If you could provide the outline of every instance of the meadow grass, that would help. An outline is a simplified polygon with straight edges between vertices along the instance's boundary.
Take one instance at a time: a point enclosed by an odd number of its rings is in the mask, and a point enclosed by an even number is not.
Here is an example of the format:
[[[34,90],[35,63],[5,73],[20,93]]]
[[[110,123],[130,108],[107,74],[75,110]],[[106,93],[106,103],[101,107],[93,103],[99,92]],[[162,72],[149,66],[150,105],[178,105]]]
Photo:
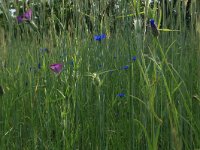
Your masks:
[[[59,15],[60,25],[63,29],[58,33],[54,26],[57,19],[53,12],[50,18],[45,18],[44,8],[39,9],[42,29],[46,32],[37,31],[27,24],[18,24],[14,21],[10,21],[5,29],[1,31],[0,59],[1,63],[0,76],[0,84],[5,92],[0,98],[0,140],[1,149],[104,149],[148,149],[152,150],[159,149],[200,149],[200,112],[199,67],[200,61],[199,56],[200,44],[198,13],[196,17],[194,13],[200,11],[196,6],[197,1],[192,3],[192,16],[189,28],[187,27],[184,18],[185,13],[179,6],[183,5],[179,1],[176,7],[178,16],[175,21],[171,14],[167,19],[164,14],[156,11],[156,4],[152,10],[146,4],[143,13],[140,9],[140,5],[134,0],[133,3],[123,2],[119,3],[119,8],[115,15],[117,20],[115,33],[110,32],[113,18],[105,15],[100,22],[98,18],[99,11],[104,10],[106,2],[96,3],[90,15],[94,28],[94,33],[88,31],[84,18],[86,14],[87,6],[81,1],[74,4],[71,9],[74,9],[74,19],[70,27],[65,26],[63,9],[68,5],[64,2],[59,6],[61,11]],[[180,31],[160,31],[159,37],[155,38],[147,27],[147,32],[139,22],[142,15],[146,21],[149,17],[161,22],[161,14],[163,17],[162,29],[178,30]],[[63,70],[59,75],[50,70],[50,65],[54,63],[63,63]],[[100,42],[93,39],[93,34],[105,33],[107,37]],[[132,25],[135,18],[135,29]],[[42,51],[47,47],[49,52]],[[131,7],[136,8],[133,13]],[[136,59],[132,60],[135,55]]]

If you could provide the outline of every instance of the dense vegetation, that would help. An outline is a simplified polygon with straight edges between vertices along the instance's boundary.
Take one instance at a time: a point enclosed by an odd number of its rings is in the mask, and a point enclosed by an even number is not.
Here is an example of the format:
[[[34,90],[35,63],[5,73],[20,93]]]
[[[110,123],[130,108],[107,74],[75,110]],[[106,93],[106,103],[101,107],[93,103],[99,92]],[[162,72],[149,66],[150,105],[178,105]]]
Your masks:
[[[28,2],[3,0],[0,4],[0,113],[0,149],[107,149],[196,149],[200,148],[200,56],[200,0],[187,0],[183,1],[177,0],[156,2],[129,0],[80,0],[72,1],[68,0],[48,1],[29,0]],[[156,22],[159,33],[158,37],[152,30],[153,26],[149,23],[150,19]]]

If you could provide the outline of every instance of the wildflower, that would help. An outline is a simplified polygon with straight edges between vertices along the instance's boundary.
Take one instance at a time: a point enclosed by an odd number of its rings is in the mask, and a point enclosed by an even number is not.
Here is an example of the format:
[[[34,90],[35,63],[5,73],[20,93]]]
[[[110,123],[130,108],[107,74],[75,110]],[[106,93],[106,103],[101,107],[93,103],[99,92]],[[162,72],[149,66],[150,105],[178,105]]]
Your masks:
[[[23,15],[25,19],[30,20],[31,20],[32,16],[32,10],[30,9],[23,14],[25,15]]]
[[[106,38],[106,35],[104,34],[100,34],[102,35],[96,35],[94,36],[94,40],[99,41],[100,41],[105,38]]]
[[[23,16],[17,16],[17,19],[18,23],[24,22],[23,21]]]
[[[134,61],[136,61],[136,56],[133,56],[132,59]]]
[[[119,98],[125,97],[125,94],[124,93],[121,93],[117,94],[117,97],[121,97]]]
[[[152,30],[152,34],[156,37],[158,37],[159,33],[158,28],[157,30],[157,26],[154,22],[154,19],[150,19],[151,28]]]
[[[41,69],[41,63],[38,64],[38,69]]]
[[[127,65],[123,67],[122,66],[122,70],[126,70],[130,67]]]
[[[50,67],[51,70],[56,73],[60,73],[62,70],[63,65],[59,63],[55,64],[51,64]]]
[[[18,23],[22,23],[24,21],[30,21],[32,17],[32,10],[30,9],[26,11],[26,12],[21,15],[17,16],[17,19]]]
[[[48,48],[40,48],[40,50],[42,53],[46,53],[44,52],[48,53],[49,53],[49,52]]]

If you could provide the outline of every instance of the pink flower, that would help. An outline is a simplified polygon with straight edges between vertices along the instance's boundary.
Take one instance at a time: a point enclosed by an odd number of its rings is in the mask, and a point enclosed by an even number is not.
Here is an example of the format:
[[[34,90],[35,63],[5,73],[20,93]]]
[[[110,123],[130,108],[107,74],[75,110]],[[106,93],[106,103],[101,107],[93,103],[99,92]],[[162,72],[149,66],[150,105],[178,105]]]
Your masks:
[[[26,12],[19,16],[17,16],[17,19],[18,23],[22,23],[24,21],[30,21],[32,17],[32,10],[30,9],[26,11]]]
[[[30,9],[26,11],[23,15],[25,19],[30,20],[31,20],[32,14],[32,10]]]
[[[60,73],[62,70],[63,65],[60,63],[56,63],[58,64],[51,64],[50,67],[51,70],[56,73]]]

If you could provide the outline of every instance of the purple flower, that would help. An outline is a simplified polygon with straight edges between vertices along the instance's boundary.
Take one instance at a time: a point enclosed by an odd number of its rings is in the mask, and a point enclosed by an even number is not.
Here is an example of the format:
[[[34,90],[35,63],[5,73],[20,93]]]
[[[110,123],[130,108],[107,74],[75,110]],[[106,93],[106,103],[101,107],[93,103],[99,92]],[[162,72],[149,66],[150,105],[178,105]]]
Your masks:
[[[94,36],[94,40],[99,41],[100,41],[105,38],[106,38],[106,35],[104,34],[100,34],[102,35],[96,35]]]
[[[32,10],[30,9],[26,11],[26,12],[21,15],[17,16],[17,19],[18,23],[22,23],[24,21],[30,21],[32,17]]]
[[[30,9],[26,11],[23,15],[25,19],[30,20],[31,20],[32,14],[32,10]]]
[[[17,19],[18,23],[22,23],[23,21],[23,16],[17,16]]]
[[[56,73],[60,73],[62,70],[63,65],[60,63],[56,63],[58,64],[51,64],[50,67],[51,70]]]
[[[121,93],[117,94],[117,97],[121,97],[119,98],[125,97],[125,94],[124,93]]]

